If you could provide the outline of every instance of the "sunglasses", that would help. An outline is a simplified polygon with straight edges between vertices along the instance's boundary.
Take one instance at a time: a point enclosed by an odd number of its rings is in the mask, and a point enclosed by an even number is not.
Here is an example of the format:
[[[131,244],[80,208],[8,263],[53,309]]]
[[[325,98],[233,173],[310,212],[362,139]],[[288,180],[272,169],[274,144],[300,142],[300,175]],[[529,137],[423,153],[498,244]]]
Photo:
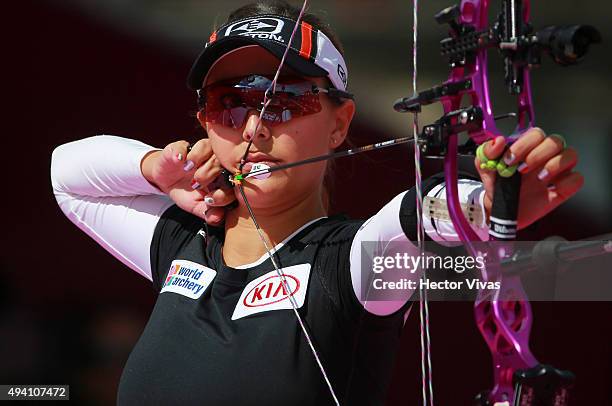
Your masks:
[[[198,91],[198,107],[205,112],[206,121],[237,129],[243,126],[250,111],[261,112],[266,92],[269,100],[262,119],[267,125],[274,126],[288,121],[294,118],[306,116],[320,112],[322,108],[319,97],[323,93],[338,100],[354,98],[352,94],[333,88],[321,88],[313,83],[297,77],[280,78],[276,84],[276,91],[272,94],[272,80],[264,76],[256,75],[252,75],[242,78],[229,80],[207,86]]]

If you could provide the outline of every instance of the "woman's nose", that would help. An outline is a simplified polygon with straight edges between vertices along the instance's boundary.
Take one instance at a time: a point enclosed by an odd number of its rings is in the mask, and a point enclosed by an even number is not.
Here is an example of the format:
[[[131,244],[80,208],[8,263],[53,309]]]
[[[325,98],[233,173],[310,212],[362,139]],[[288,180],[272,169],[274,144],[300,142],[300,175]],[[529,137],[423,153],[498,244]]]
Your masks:
[[[246,125],[243,132],[243,139],[249,142],[256,138],[260,138],[264,139],[270,137],[270,132],[268,128],[263,121],[259,120],[260,113],[256,110],[253,109],[248,112],[247,115]]]

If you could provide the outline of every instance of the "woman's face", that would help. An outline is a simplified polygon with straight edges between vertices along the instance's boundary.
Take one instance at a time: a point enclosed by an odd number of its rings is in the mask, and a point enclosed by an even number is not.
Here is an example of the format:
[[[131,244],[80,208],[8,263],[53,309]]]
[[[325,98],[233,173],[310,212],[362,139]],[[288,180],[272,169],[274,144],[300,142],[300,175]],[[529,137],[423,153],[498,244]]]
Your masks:
[[[202,111],[198,117],[206,129],[214,152],[223,167],[235,173],[246,150],[249,140],[253,140],[246,161],[264,161],[271,166],[295,162],[328,153],[344,141],[351,120],[354,113],[354,105],[352,101],[348,101],[338,106],[323,93],[319,97],[322,108],[320,112],[300,117],[294,117],[288,121],[272,126],[265,121],[259,123],[259,111],[251,110],[241,128],[233,128],[206,121]],[[266,179],[248,179],[243,183],[247,198],[253,208],[271,208],[281,209],[291,207],[317,196],[320,202],[323,180],[327,163],[323,161],[274,172]],[[235,77],[247,76],[254,73],[261,74],[271,77],[278,65],[278,60],[274,59],[274,66],[263,66],[247,68],[238,76],[235,67],[231,73]],[[322,88],[328,88],[327,80],[323,78],[303,78]],[[217,79],[223,75],[216,74]]]

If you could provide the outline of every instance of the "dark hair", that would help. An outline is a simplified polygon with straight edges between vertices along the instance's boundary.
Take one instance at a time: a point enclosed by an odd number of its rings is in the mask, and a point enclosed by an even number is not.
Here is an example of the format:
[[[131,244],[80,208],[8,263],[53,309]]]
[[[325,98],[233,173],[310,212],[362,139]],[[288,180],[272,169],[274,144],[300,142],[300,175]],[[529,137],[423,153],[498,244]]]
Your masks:
[[[290,4],[286,1],[282,0],[263,0],[247,4],[231,12],[226,22],[228,24],[241,19],[246,18],[272,14],[297,20],[299,16],[301,9]],[[301,19],[308,23],[325,34],[331,41],[338,50],[343,57],[344,55],[344,49],[338,37],[331,27],[318,16],[308,12],[306,10]],[[334,164],[334,160],[328,160],[323,185],[323,202],[325,210],[329,211],[331,199],[331,191],[333,187],[333,178],[331,175],[333,172]],[[336,100],[332,99],[335,104],[342,104],[344,101],[340,99]]]

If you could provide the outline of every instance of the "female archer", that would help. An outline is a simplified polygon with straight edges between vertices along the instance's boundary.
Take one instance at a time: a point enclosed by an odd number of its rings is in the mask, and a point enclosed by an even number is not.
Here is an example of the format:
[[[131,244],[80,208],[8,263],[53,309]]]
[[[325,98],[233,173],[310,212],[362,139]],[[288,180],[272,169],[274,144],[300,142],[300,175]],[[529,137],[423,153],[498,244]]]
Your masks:
[[[56,200],[67,217],[119,260],[152,282],[159,294],[147,326],[127,362],[119,385],[118,404],[149,404],[266,405],[382,404],[401,330],[407,302],[413,292],[406,291],[401,301],[367,302],[361,290],[361,243],[365,241],[414,241],[415,191],[401,193],[365,222],[328,215],[325,161],[274,170],[283,165],[330,153],[344,142],[356,107],[347,87],[348,72],[341,45],[332,30],[313,14],[304,13],[281,0],[248,4],[234,11],[225,24],[215,31],[187,77],[189,86],[198,93],[200,104],[197,117],[208,137],[191,144],[185,141],[172,142],[160,150],[134,140],[104,135],[87,138],[56,147],[52,159],[52,180]],[[508,165],[519,165],[523,179],[518,227],[524,227],[540,218],[577,192],[583,177],[572,170],[578,160],[575,151],[565,147],[558,137],[548,137],[539,129],[531,129],[508,149],[503,136],[486,144],[486,157],[503,159]],[[482,182],[460,179],[460,199],[486,214],[491,206],[495,173],[477,166]],[[436,241],[457,239],[451,224],[446,220],[424,217],[427,236]],[[424,194],[441,194],[445,186],[438,177],[424,181]],[[218,181],[224,169],[233,175],[233,185]],[[482,236],[488,233],[485,221],[471,226]]]

